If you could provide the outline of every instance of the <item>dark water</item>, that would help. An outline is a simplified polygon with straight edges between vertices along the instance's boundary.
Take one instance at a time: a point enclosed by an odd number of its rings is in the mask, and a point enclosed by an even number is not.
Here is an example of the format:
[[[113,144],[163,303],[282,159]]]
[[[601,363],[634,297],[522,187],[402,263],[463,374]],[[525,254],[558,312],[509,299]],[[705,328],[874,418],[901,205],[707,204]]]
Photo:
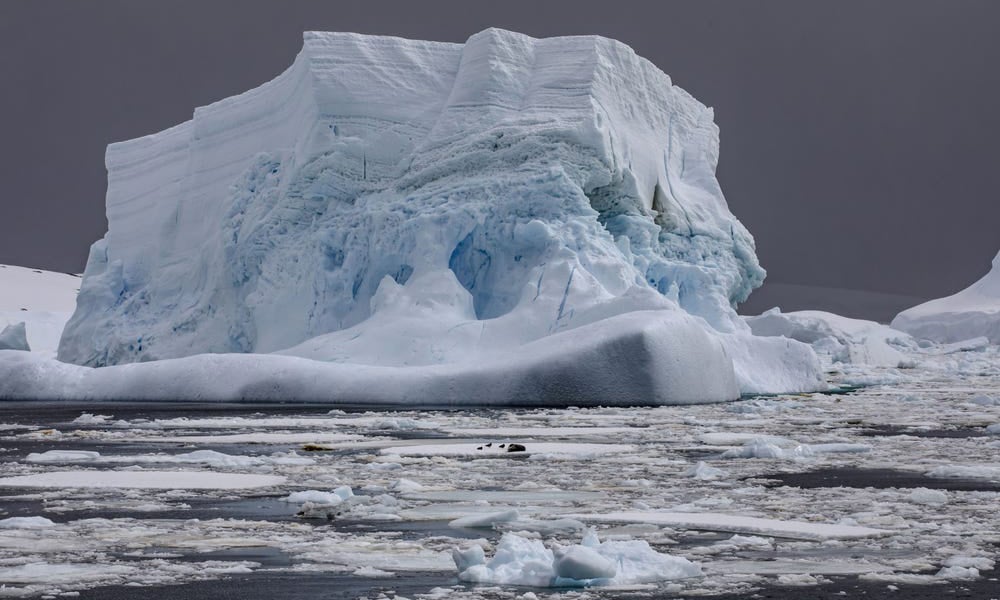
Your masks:
[[[772,486],[781,485],[806,489],[813,488],[831,488],[835,487],[884,489],[891,488],[925,488],[952,491],[1000,491],[1000,483],[979,479],[947,478],[928,477],[919,473],[888,469],[870,469],[850,467],[836,467],[796,473],[782,473],[762,476],[761,478],[777,481]]]

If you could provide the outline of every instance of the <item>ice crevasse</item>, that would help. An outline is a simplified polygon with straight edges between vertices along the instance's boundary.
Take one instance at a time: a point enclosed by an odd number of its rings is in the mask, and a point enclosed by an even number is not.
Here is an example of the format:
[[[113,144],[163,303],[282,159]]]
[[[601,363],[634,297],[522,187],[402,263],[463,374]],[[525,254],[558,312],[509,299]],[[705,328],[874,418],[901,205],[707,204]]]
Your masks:
[[[720,143],[712,112],[625,45],[596,35],[539,39],[491,28],[460,44],[341,33],[309,32],[291,68],[255,90],[197,109],[192,120],[155,134],[108,147],[107,235],[92,246],[77,305],[64,332],[56,361],[32,364],[34,374],[51,376],[49,395],[96,397],[111,379],[123,394],[134,393],[149,376],[159,382],[145,394],[200,395],[193,371],[206,372],[201,396],[226,398],[292,394],[330,400],[496,403],[655,404],[729,400],[744,392],[810,391],[823,385],[812,349],[789,339],[753,337],[733,308],[764,280],[751,236],[730,212],[715,176]],[[200,358],[227,372],[224,383],[184,356],[222,354]],[[170,382],[174,368],[189,373],[185,382]],[[37,359],[4,355],[0,364]]]

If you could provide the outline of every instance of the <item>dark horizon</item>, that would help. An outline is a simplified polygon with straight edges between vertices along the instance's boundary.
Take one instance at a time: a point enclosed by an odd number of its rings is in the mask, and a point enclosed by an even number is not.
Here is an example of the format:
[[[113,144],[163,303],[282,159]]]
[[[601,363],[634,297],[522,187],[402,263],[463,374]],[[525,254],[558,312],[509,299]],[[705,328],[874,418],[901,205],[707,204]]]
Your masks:
[[[801,308],[791,288],[831,288],[917,299],[950,295],[984,275],[1000,246],[1000,204],[993,195],[1000,186],[1000,113],[1000,35],[1000,4],[984,0],[809,3],[775,0],[759,3],[669,2],[630,11],[641,4],[507,2],[502,9],[451,2],[290,2],[234,1],[157,3],[113,0],[87,3],[41,0],[0,3],[0,75],[9,93],[0,96],[0,174],[7,183],[0,211],[0,262],[75,273],[82,270],[90,243],[104,235],[105,144],[156,132],[190,118],[193,109],[269,81],[293,62],[304,30],[341,30],[458,42],[491,25],[539,37],[596,33],[624,41],[671,76],[674,82],[714,109],[722,138],[719,178],[731,209],[753,234],[772,289],[753,298],[747,306],[762,311],[773,296],[788,308]],[[876,316],[860,306],[855,316]]]

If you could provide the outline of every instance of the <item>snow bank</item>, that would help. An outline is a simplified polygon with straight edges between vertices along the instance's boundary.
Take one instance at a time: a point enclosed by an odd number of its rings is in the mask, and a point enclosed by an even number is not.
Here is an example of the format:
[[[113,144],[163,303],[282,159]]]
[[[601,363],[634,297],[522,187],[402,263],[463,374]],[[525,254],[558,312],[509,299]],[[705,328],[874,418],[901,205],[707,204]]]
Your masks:
[[[986,336],[992,344],[1000,344],[1000,253],[993,259],[991,271],[969,287],[951,296],[930,301],[899,313],[891,323],[894,328],[907,332],[918,338],[923,338],[942,343],[958,342],[972,338]]]
[[[777,307],[757,316],[744,318],[756,336],[781,336],[811,345],[818,354],[828,357],[830,361],[871,366],[896,367],[907,360],[905,352],[917,349],[917,344],[909,335],[897,329],[871,321],[854,319],[820,311],[800,311],[784,313]]]
[[[109,366],[211,354],[278,352],[336,366],[258,358],[212,361],[213,381],[199,378],[206,369],[183,363],[195,373],[191,383],[167,383],[179,373],[169,366],[114,372],[119,380],[42,366],[48,376],[64,375],[59,397],[102,397],[90,383],[107,380],[111,393],[180,398],[321,397],[324,401],[482,403],[662,404],[729,400],[744,392],[805,391],[821,387],[808,347],[754,339],[732,308],[763,281],[752,238],[730,212],[715,177],[719,141],[711,110],[671,83],[670,77],[617,41],[591,36],[538,39],[490,28],[460,45],[338,33],[306,33],[302,50],[289,70],[259,88],[196,110],[193,119],[165,131],[108,147],[108,234],[92,247],[76,309],[60,343],[59,359],[85,366]],[[17,396],[44,395],[20,387]],[[292,384],[284,373],[304,375]]]
[[[702,575],[700,567],[684,558],[657,553],[644,541],[616,541],[600,542],[595,532],[591,531],[585,535],[581,544],[548,548],[539,540],[529,539],[510,533],[504,534],[498,543],[493,557],[487,561],[481,545],[452,551],[460,580],[472,583],[485,583],[539,587],[579,587],[595,585],[624,585],[698,577]]]

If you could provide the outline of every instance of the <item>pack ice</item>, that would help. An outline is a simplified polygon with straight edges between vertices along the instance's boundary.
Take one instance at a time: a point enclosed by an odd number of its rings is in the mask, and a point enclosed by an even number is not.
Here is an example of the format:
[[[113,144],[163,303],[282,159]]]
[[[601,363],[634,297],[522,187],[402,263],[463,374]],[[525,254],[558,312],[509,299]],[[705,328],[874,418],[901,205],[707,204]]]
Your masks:
[[[933,300],[901,312],[892,322],[892,327],[907,332],[916,337],[943,343],[952,343],[979,337],[987,337],[992,344],[1000,344],[1000,253],[993,259],[991,271],[969,287],[951,296]]]
[[[92,246],[77,306],[58,347],[61,363],[9,353],[0,357],[0,368],[19,369],[18,377],[2,378],[0,392],[8,396],[40,394],[24,387],[44,378],[45,393],[59,397],[295,398],[366,402],[640,404],[728,401],[743,392],[810,391],[822,386],[818,362],[808,346],[782,338],[755,338],[733,308],[764,280],[751,236],[730,212],[715,176],[720,143],[712,112],[624,44],[596,36],[538,39],[490,28],[459,44],[340,33],[309,32],[291,68],[259,88],[196,110],[193,119],[157,134],[108,147],[107,235]]]

